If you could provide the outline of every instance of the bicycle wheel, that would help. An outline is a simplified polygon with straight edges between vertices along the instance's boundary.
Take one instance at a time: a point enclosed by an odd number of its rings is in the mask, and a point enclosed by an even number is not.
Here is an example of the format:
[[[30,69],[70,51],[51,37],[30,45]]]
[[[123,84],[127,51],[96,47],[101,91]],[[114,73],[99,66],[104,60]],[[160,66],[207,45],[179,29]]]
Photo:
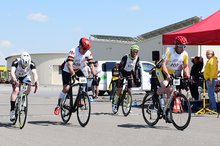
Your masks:
[[[116,114],[118,111],[120,103],[120,98],[116,99],[116,96],[115,98],[117,90],[116,88],[115,93],[114,91],[112,98],[113,96],[112,101],[112,110],[113,114]],[[116,103],[115,99],[116,100],[118,101]]]
[[[171,100],[170,109],[170,114],[172,122],[175,128],[179,130],[184,130],[189,125],[191,118],[191,111],[190,104],[188,100],[185,96],[186,95],[184,95],[180,93],[179,93]]]
[[[132,100],[132,96],[129,95],[127,91],[124,91],[122,97],[122,111],[124,115],[124,116],[128,116],[131,110]]]
[[[71,97],[67,94],[65,98],[61,103],[60,107],[61,109],[61,116],[62,120],[65,124],[68,123],[69,119],[70,120],[72,113],[71,102],[72,104],[72,98],[69,98]]]
[[[160,105],[157,95],[148,94],[148,92],[143,99],[142,106],[142,114],[145,122],[150,126],[154,126],[158,122],[160,118],[160,114],[161,110],[160,109]]]
[[[18,109],[19,124],[19,128],[22,129],[24,126],[26,122],[27,117],[28,105],[28,100],[27,95],[23,95],[20,100],[20,104],[19,102],[18,106],[19,104]]]
[[[90,118],[91,110],[91,106],[88,94],[85,92],[84,92],[80,95],[78,95],[80,96],[76,98],[79,98],[75,100],[78,100],[77,111],[77,117],[79,124],[83,127],[85,127],[88,123]]]

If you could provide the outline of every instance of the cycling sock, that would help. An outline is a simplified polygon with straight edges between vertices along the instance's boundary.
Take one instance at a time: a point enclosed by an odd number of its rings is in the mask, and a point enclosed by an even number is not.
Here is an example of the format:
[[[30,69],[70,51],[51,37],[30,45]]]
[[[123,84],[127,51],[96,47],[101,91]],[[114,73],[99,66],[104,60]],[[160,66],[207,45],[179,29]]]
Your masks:
[[[61,99],[64,99],[66,95],[66,93],[63,93],[61,90],[58,100],[58,107],[60,105],[61,101]]]
[[[14,110],[15,106],[15,101],[10,101],[11,107],[10,111]]]

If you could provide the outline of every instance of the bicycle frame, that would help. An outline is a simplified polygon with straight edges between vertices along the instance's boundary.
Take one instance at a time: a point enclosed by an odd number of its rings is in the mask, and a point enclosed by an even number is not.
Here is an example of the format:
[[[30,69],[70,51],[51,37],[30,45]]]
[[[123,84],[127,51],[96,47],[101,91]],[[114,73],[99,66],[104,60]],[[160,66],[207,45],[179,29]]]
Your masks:
[[[74,84],[76,83],[71,83],[70,85],[70,89],[68,93],[70,97],[71,98],[72,98],[71,106],[72,112],[76,112],[78,107],[78,103],[80,99],[80,95],[84,93],[88,94],[84,91],[83,90],[83,86],[84,88],[83,84],[85,83],[78,83]],[[75,101],[74,102],[73,104],[73,99],[72,88],[76,86],[79,86]]]

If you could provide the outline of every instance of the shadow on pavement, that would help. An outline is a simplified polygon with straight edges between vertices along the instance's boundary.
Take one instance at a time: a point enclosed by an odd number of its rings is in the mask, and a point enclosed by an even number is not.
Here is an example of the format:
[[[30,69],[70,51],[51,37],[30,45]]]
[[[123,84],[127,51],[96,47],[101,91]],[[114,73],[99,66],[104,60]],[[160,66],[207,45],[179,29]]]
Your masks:
[[[9,129],[13,129],[17,127],[11,123],[1,123],[0,121],[0,127],[8,128]]]
[[[70,123],[65,124],[61,122],[51,121],[28,121],[29,124],[31,124],[43,126],[59,125],[62,125],[68,127],[80,127],[82,126],[76,125],[74,125]]]
[[[133,124],[127,123],[129,124],[124,124],[118,125],[118,127],[127,128],[139,129],[144,128],[151,128],[159,130],[171,130],[171,128],[164,126],[153,126],[143,125],[137,124]]]

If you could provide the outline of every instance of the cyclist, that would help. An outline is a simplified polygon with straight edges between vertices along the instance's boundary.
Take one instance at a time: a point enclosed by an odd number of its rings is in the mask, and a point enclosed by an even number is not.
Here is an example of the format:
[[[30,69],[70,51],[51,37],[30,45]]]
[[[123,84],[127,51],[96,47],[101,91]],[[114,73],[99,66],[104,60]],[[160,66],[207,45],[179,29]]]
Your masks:
[[[35,63],[31,60],[31,56],[27,52],[23,52],[20,57],[21,58],[18,58],[12,62],[11,71],[12,90],[13,89],[11,94],[10,101],[11,108],[10,109],[10,121],[12,121],[12,123],[15,119],[15,113],[14,109],[15,107],[15,103],[19,90],[19,84],[20,82],[29,84],[28,88],[26,92],[27,96],[30,93],[31,89],[31,71],[32,71],[34,83],[35,85],[35,89],[34,93],[36,93],[38,86],[38,77]]]
[[[119,65],[119,74],[120,78],[117,85],[117,89],[115,97],[114,104],[115,108],[117,105],[118,99],[120,96],[122,91],[123,81],[124,83],[124,78],[128,78],[129,77],[135,80],[132,80],[128,79],[128,93],[131,97],[131,89],[133,81],[137,87],[140,87],[141,83],[140,76],[140,68],[139,59],[140,61],[138,54],[139,50],[139,46],[137,45],[132,45],[130,49],[130,54],[127,54],[124,56],[122,58]]]
[[[79,46],[75,48],[72,48],[69,53],[67,58],[61,66],[62,72],[62,76],[63,88],[59,95],[58,102],[57,106],[55,107],[54,114],[57,115],[59,114],[60,110],[60,104],[62,100],[63,99],[64,99],[69,90],[69,84],[71,80],[71,78],[73,79],[77,76],[75,75],[79,76],[77,77],[84,76],[84,74],[82,70],[84,66],[84,62],[87,61],[88,61],[89,65],[91,68],[92,73],[94,76],[95,72],[93,63],[93,61],[94,63],[92,54],[90,50],[91,46],[91,43],[89,39],[82,37],[79,42]]]
[[[172,88],[170,87],[166,87],[171,79],[171,76],[178,76],[180,77],[181,75],[182,69],[184,73],[182,74],[186,75],[186,78],[189,78],[190,76],[188,61],[188,54],[185,49],[188,42],[185,36],[177,36],[174,41],[175,47],[173,48],[167,48],[165,54],[165,58],[162,63],[162,73],[163,73],[162,77],[160,77],[158,78],[160,83],[161,83],[161,89],[160,87],[157,91],[157,94],[160,95],[166,93],[168,98],[170,96]]]

